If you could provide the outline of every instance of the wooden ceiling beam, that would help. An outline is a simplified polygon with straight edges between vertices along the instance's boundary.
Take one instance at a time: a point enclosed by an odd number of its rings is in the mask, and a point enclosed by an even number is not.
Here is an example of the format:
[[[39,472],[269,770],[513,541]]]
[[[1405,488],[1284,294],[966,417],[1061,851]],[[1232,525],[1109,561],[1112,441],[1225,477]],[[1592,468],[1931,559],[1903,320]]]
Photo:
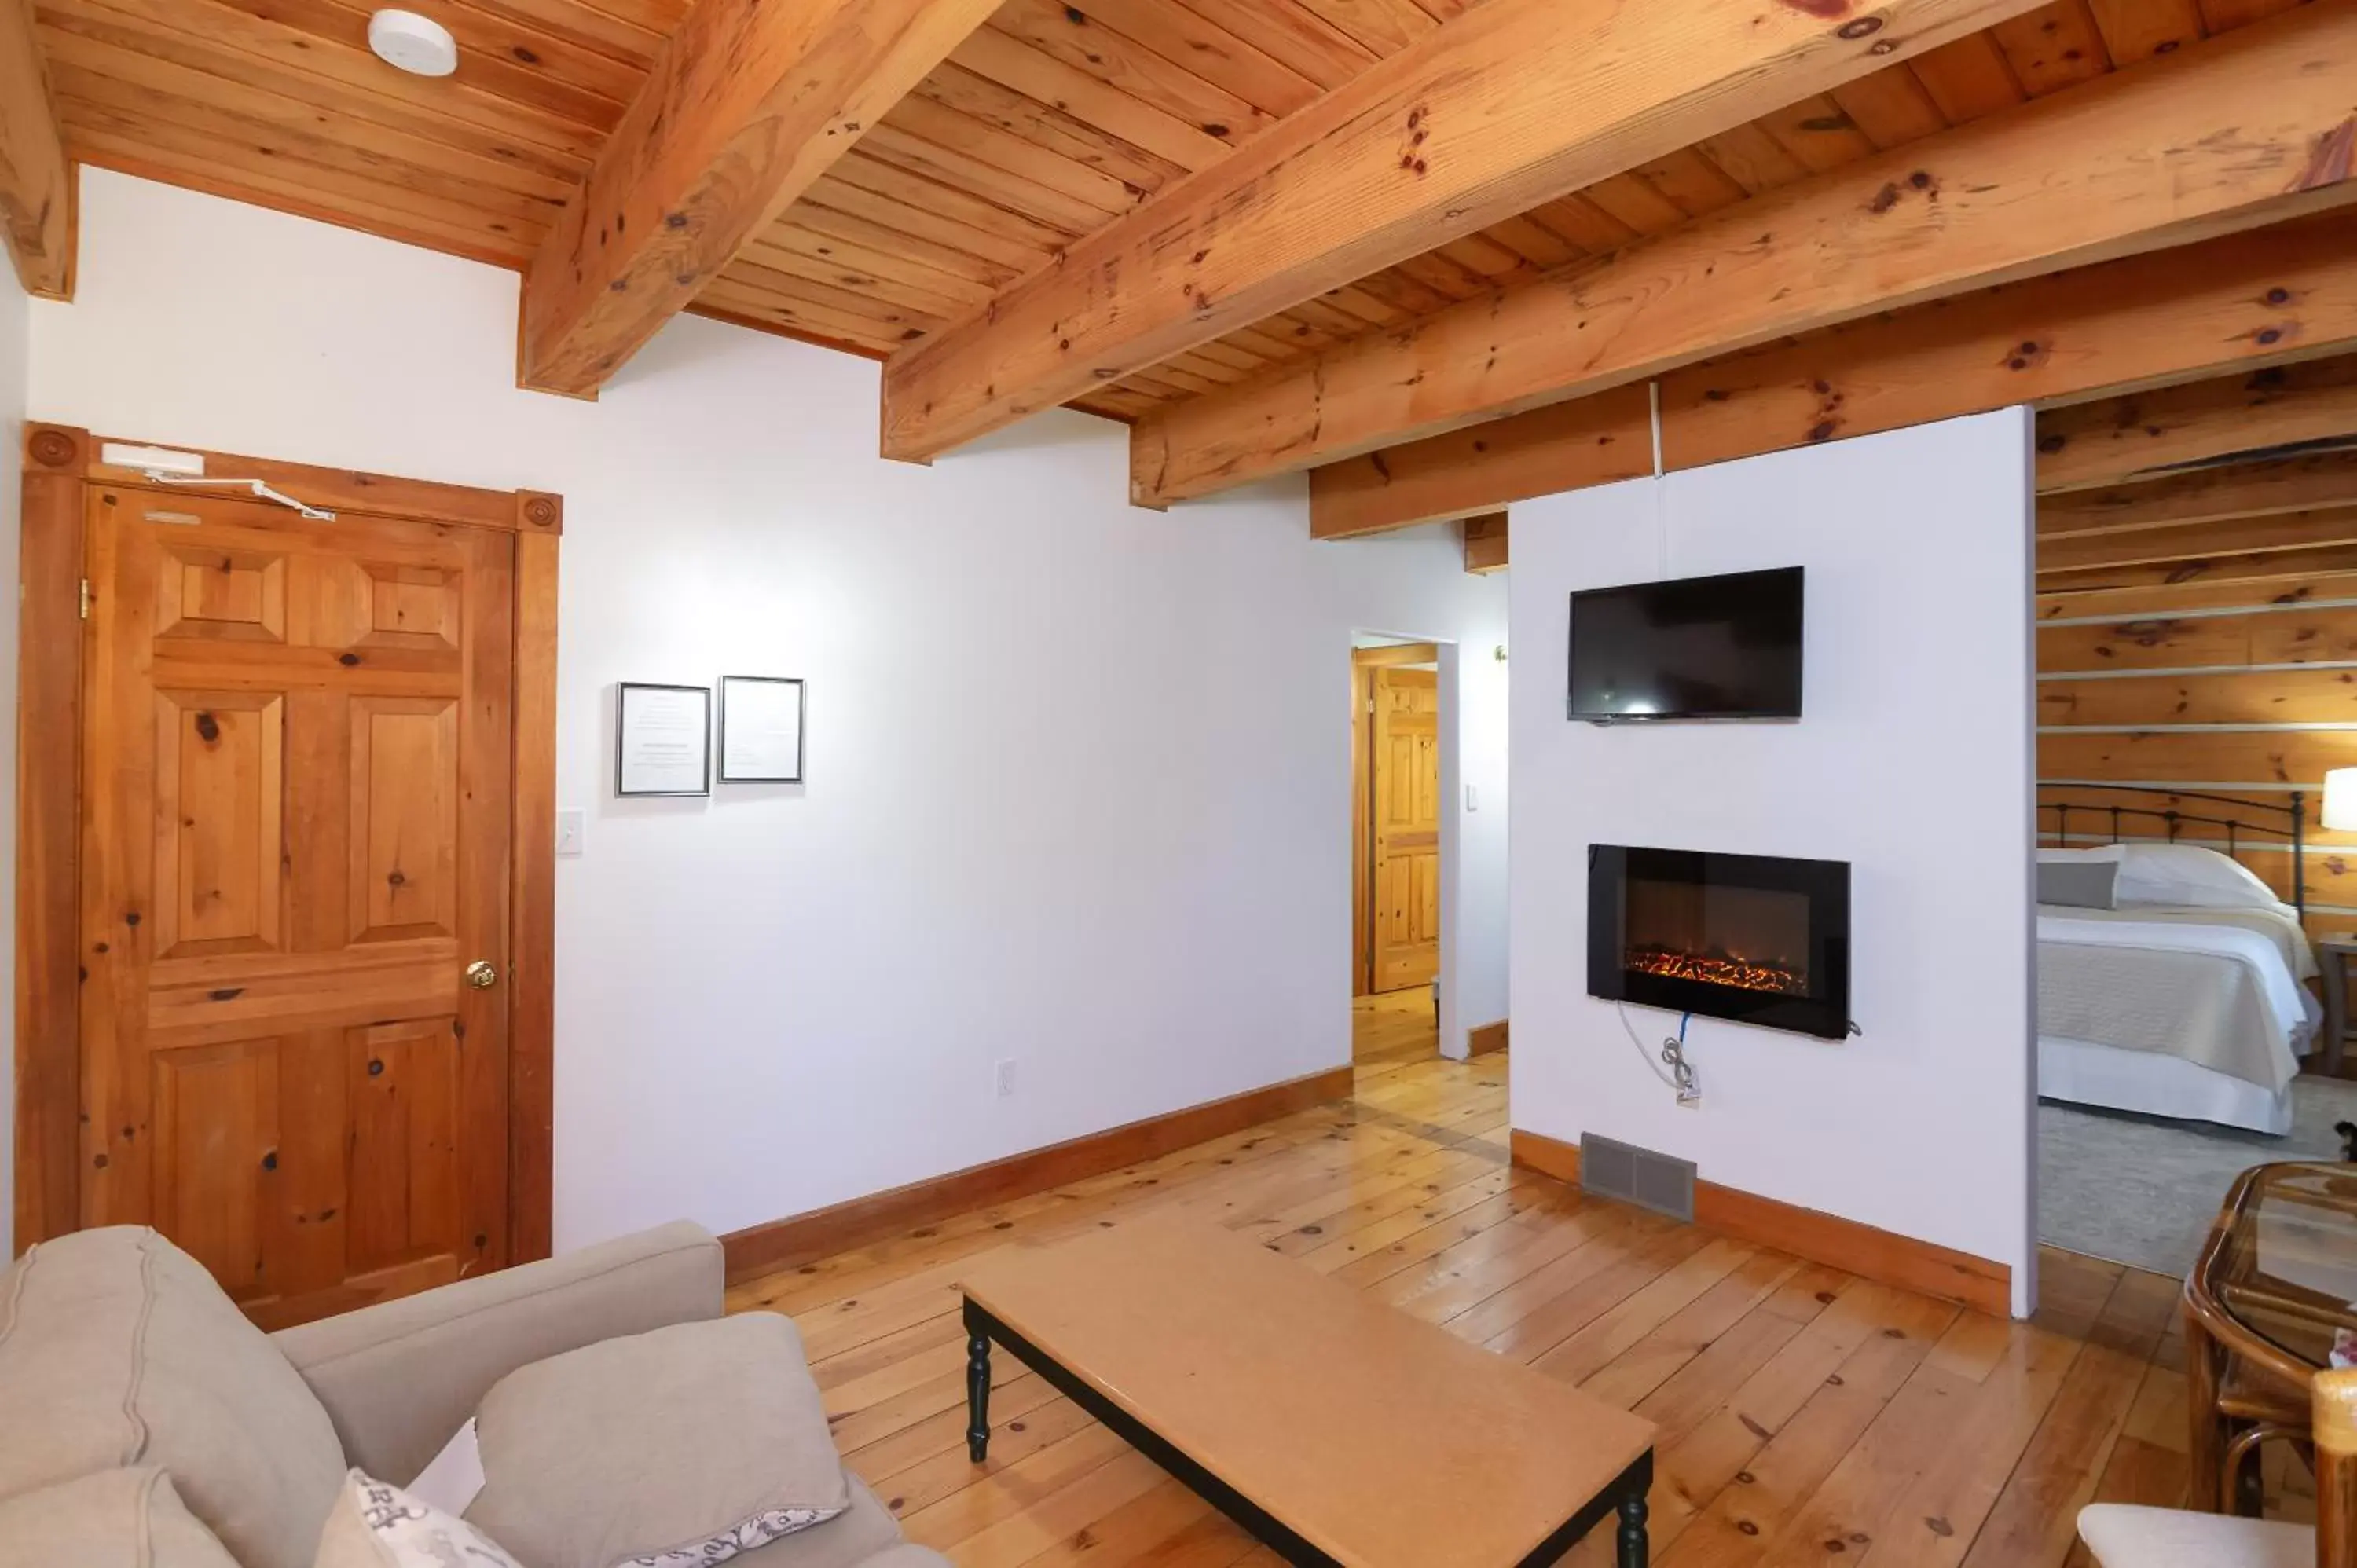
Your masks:
[[[1641,5],[1622,0],[1489,0],[1254,136],[1237,150],[1072,244],[1057,263],[1012,286],[975,314],[901,350],[886,368],[883,454],[918,461],[1546,201],[2032,8],[2037,0],[1690,0]]]
[[[2357,441],[2357,355],[2346,355],[2049,410],[2038,421],[2038,489],[2051,493],[2160,476],[2174,469],[2331,442]]]
[[[2357,452],[2330,452],[2281,459],[2198,469],[2156,480],[2066,492],[2039,500],[2036,531],[2040,542],[2254,519],[2331,507],[2357,507]]]
[[[32,0],[0,0],[0,227],[18,277],[27,292],[40,297],[70,301],[73,293],[76,240],[74,177],[63,150],[51,95],[36,35]]]
[[[2357,64],[2357,0],[2329,0],[1723,209],[1597,260],[1576,262],[1527,286],[1492,292],[1395,330],[1367,334],[1230,388],[1178,402],[1139,422],[1132,434],[1132,501],[1154,507],[1663,374],[1706,358],[1978,287],[2233,231],[2357,201],[2348,153]]]
[[[763,230],[990,15],[995,0],[808,0],[764,5],[759,0],[699,0],[672,38],[592,167],[582,191],[563,209],[527,271],[522,290],[519,379],[527,388],[587,396],[714,279],[748,240]]]
[[[1660,378],[1664,467],[1674,470],[2025,403],[2060,404],[2357,349],[2357,214],[2341,212],[1976,292],[1691,366]],[[1633,385],[1318,467],[1311,472],[1312,534],[1338,538],[1477,513],[1547,494],[1651,472],[1646,387]]]
[[[1462,524],[1464,567],[1469,574],[1483,575],[1504,569],[1509,565],[1509,515],[1505,510],[1465,518]]]

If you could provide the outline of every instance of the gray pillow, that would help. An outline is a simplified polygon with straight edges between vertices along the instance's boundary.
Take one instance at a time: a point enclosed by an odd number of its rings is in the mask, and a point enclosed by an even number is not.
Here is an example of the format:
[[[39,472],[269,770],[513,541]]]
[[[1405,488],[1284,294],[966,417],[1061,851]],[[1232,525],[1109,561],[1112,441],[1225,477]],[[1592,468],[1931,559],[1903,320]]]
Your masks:
[[[2115,861],[2040,862],[2037,865],[2037,903],[2046,906],[2108,909],[2115,908],[2115,885],[2120,865]]]
[[[797,1334],[788,1317],[766,1311],[678,1325],[571,1351],[511,1371],[487,1393],[476,1415],[485,1485],[464,1517],[532,1568],[702,1568],[841,1515],[854,1500]]]

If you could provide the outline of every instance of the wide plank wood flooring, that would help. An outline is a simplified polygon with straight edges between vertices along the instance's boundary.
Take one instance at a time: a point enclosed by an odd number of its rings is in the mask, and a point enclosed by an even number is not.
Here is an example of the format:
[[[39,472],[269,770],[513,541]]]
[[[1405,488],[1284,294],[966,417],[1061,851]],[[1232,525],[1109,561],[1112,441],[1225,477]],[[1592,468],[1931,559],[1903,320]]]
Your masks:
[[[1357,996],[1352,1001],[1353,1059],[1358,1067],[1397,1065],[1437,1058],[1437,1026],[1431,987],[1420,985],[1395,991]]]
[[[1793,1563],[2030,1568],[2081,1563],[2072,1520],[2091,1497],[2170,1503],[2182,1497],[2186,1463],[2177,1282],[2064,1253],[2045,1256],[2038,1319],[2016,1326],[1601,1200],[1507,1164],[1506,1056],[1462,1064],[1436,1059],[1360,1065],[1355,1097],[1103,1176],[921,1229],[732,1289],[731,1309],[787,1311],[800,1325],[841,1449],[918,1540],[965,1567],[1243,1568],[1278,1561],[1013,1360],[1000,1356],[990,1462],[971,1466],[962,1441],[963,1347],[952,1283],[963,1260],[1005,1242],[1120,1224],[1148,1210],[1183,1209],[1225,1225],[1463,1337],[1648,1415],[1663,1429],[1652,1502],[1655,1561],[1668,1568],[1778,1568]],[[1565,1562],[1608,1564],[1607,1530]]]

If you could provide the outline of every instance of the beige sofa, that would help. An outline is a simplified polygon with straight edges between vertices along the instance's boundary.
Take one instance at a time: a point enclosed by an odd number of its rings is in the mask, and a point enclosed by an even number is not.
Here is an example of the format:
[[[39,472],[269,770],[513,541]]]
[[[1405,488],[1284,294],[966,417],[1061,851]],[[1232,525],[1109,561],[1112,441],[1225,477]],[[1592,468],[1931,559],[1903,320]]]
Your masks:
[[[0,1277],[0,1508],[22,1518],[46,1490],[113,1470],[163,1471],[170,1486],[77,1488],[75,1498],[142,1498],[140,1508],[185,1508],[240,1568],[308,1568],[348,1466],[398,1485],[415,1477],[503,1375],[530,1362],[618,1337],[721,1316],[724,1266],[718,1242],[696,1226],[677,1224],[267,1336],[251,1325],[199,1264],[152,1230],[124,1227],[81,1232],[35,1247]],[[854,1477],[852,1507],[839,1517],[733,1559],[746,1568],[947,1568],[937,1553],[904,1543],[893,1515]],[[134,1533],[155,1543],[154,1568],[221,1563],[210,1550],[175,1560],[162,1550],[174,1532],[150,1521]],[[583,1441],[628,1441],[628,1434],[583,1434]],[[0,1568],[12,1562],[0,1538]]]

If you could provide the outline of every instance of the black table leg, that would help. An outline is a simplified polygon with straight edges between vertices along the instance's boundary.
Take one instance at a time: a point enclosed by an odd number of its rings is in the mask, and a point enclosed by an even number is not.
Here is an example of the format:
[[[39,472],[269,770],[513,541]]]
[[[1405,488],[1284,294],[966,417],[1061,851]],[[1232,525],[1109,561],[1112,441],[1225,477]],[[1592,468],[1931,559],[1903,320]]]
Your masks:
[[[1647,1531],[1648,1506],[1645,1488],[1641,1486],[1624,1495],[1619,1506],[1620,1523],[1618,1533],[1618,1568],[1649,1568],[1649,1543]]]
[[[970,1460],[978,1465],[986,1459],[989,1438],[988,1407],[991,1384],[990,1342],[986,1336],[977,1331],[970,1333],[967,1377],[969,1411],[968,1442]]]

